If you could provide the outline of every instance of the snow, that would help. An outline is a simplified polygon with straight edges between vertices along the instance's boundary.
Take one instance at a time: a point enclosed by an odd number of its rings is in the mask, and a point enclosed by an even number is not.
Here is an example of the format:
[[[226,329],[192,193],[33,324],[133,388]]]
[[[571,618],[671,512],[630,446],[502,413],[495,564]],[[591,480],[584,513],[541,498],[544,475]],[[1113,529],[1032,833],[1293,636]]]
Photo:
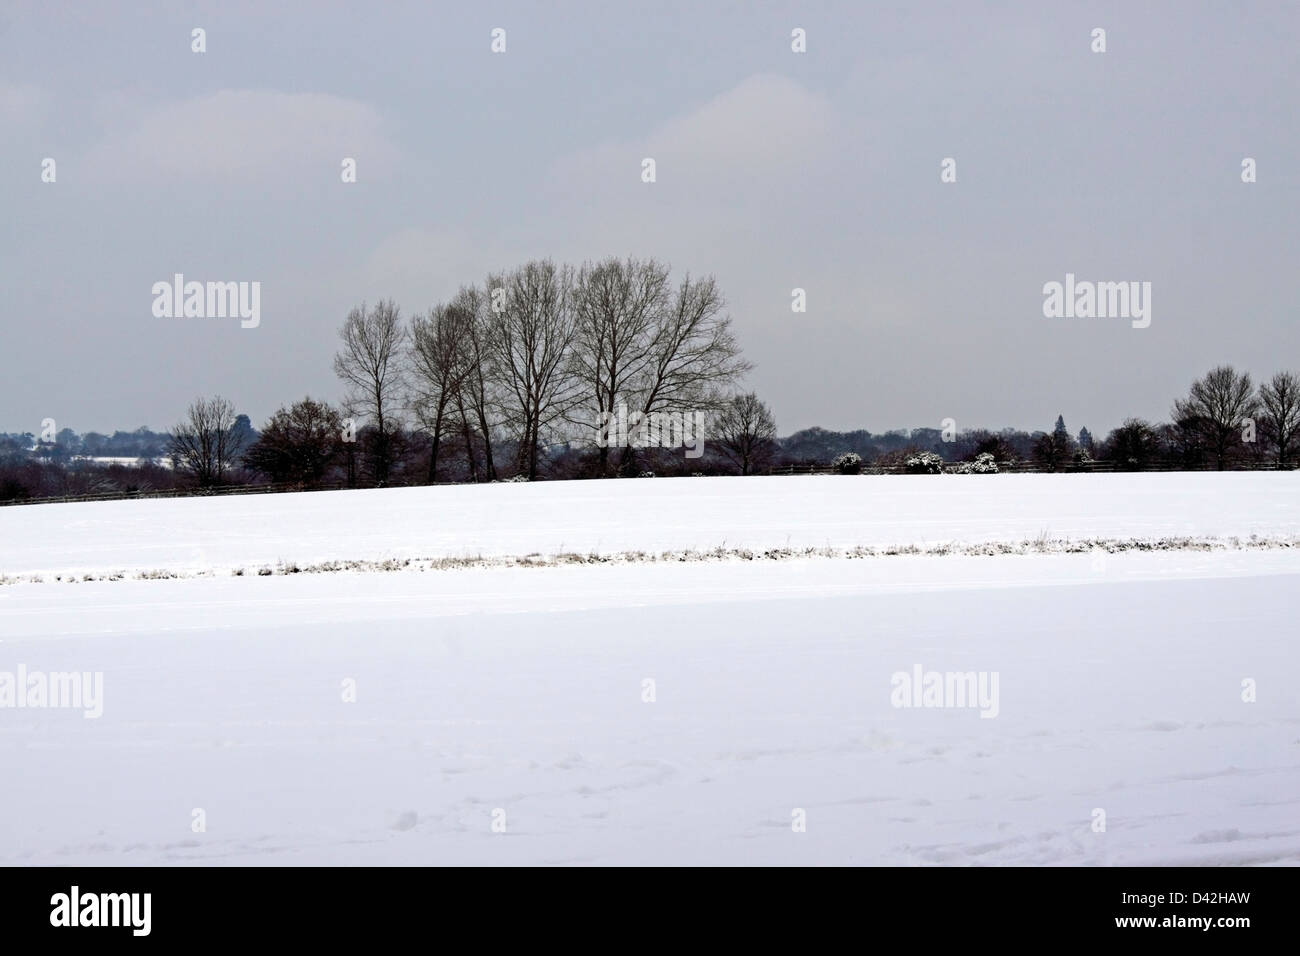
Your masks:
[[[404,488],[300,494],[134,500],[0,508],[0,575],[139,569],[226,568],[342,560],[681,550],[685,549],[888,546],[935,543],[1130,537],[1300,535],[1300,472],[1114,474],[1110,475],[829,476],[645,479]]]
[[[103,466],[110,465],[121,465],[129,467],[137,467],[145,463],[169,469],[172,467],[171,458],[164,456],[152,457],[146,456],[89,456],[79,455],[72,458],[72,463],[86,463]],[[55,460],[37,456],[35,460],[43,464],[53,464]]]
[[[74,709],[0,709],[0,757],[10,782],[0,794],[0,864],[156,864],[1295,864],[1300,861],[1300,658],[1294,626],[1300,550],[1278,549],[590,565],[109,581],[0,584],[0,667],[104,673],[103,716],[90,720]],[[884,545],[1070,537],[1295,535],[1300,529],[1294,474],[864,477],[642,480],[55,505],[0,509],[0,574],[172,567],[225,568],[288,560],[685,548]],[[894,707],[893,675],[914,669],[998,674],[999,712]],[[1243,701],[1243,680],[1256,681],[1257,700]],[[806,813],[806,833],[791,829],[795,810]]]

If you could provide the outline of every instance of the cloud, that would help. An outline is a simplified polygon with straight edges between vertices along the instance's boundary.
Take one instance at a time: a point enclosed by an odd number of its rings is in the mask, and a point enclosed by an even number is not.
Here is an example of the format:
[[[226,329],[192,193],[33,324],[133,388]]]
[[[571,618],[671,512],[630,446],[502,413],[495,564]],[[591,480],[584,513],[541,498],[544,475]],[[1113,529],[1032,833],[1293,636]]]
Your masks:
[[[790,79],[776,75],[762,74],[750,77],[731,90],[722,93],[691,113],[672,119],[649,135],[645,145],[649,154],[657,153],[691,164],[706,163],[712,166],[781,166],[799,162],[821,146],[833,124],[833,111],[828,102]]]
[[[358,286],[372,297],[394,297],[407,310],[423,310],[437,301],[449,299],[461,285],[482,282],[489,271],[515,265],[522,258],[518,250],[512,252],[495,241],[483,241],[460,231],[408,228],[389,235],[376,245],[364,261]]]
[[[642,158],[655,158],[657,169],[657,184],[682,185],[697,193],[710,191],[722,193],[739,186],[747,188],[765,181],[775,183],[794,169],[803,167],[827,154],[836,125],[834,109],[826,99],[784,76],[758,73],[687,113],[671,118],[637,140],[605,144],[567,157],[555,165],[555,179],[563,185],[585,189],[597,186],[614,189],[639,187]]]
[[[326,94],[227,90],[154,108],[127,121],[91,150],[85,163],[102,181],[119,181],[130,178],[196,180],[214,184],[274,180],[296,181],[318,175],[336,182],[343,157],[357,158],[361,178],[376,170],[392,168],[400,152],[385,135],[383,119],[375,109],[362,102]]]
[[[579,259],[609,254],[652,255],[691,269],[722,274],[730,265],[762,271],[754,259],[788,264],[801,240],[796,229],[772,230],[773,223],[802,223],[818,192],[843,179],[845,158],[838,145],[842,123],[827,98],[784,76],[758,73],[649,129],[641,137],[603,143],[559,159],[550,170],[547,198],[564,209],[564,227],[550,236],[556,255]],[[646,156],[655,159],[657,179],[653,184],[641,182],[641,162]],[[763,230],[762,247],[736,242],[736,236],[753,234]]]

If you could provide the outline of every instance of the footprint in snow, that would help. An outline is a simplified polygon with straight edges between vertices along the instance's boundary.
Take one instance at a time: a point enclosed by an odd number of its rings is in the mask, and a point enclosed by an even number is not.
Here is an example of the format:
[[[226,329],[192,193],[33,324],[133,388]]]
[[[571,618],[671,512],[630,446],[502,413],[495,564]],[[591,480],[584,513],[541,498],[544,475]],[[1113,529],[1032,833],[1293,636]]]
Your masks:
[[[412,829],[417,825],[418,817],[416,811],[405,811],[398,816],[395,822],[391,824],[391,829],[399,831],[408,831]]]

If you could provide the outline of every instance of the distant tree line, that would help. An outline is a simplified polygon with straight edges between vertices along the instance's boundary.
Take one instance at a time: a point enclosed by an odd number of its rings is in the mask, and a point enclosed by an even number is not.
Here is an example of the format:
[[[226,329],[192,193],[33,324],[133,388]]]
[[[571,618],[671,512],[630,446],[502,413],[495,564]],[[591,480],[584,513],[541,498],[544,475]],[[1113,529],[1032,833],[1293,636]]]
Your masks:
[[[1103,462],[1114,470],[1139,471],[1155,468],[1188,469],[1258,467],[1293,468],[1300,462],[1300,376],[1290,371],[1278,372],[1257,389],[1249,374],[1221,365],[1193,383],[1186,397],[1174,401],[1169,422],[1154,423],[1131,417],[1098,442],[1086,427],[1073,436],[1059,414],[1051,431],[972,429],[953,436],[937,428],[897,430],[875,435],[867,431],[835,432],[817,428],[805,429],[780,440],[777,464],[819,465],[849,452],[858,455],[863,466],[901,467],[906,460],[922,452],[935,453],[948,462],[973,462],[982,454],[989,454],[999,463],[1027,465],[1044,472],[1090,470],[1093,462]]]
[[[110,436],[95,432],[88,432],[82,435],[67,427],[59,430],[52,441],[41,442],[34,433],[10,434],[0,433],[0,455],[8,456],[33,452],[47,459],[63,461],[82,456],[107,457],[130,459],[152,459],[164,456],[169,446],[170,436],[169,432],[154,432],[143,426],[131,432],[117,430]]]
[[[259,430],[224,397],[198,397],[169,432],[76,433],[66,427],[46,442],[31,434],[0,435],[0,500],[270,483],[302,488],[605,477],[750,474],[810,467],[839,471],[986,472],[995,463],[1042,471],[1295,467],[1300,457],[1300,376],[1284,370],[1257,387],[1248,374],[1224,365],[1210,370],[1174,402],[1167,423],[1129,418],[1098,442],[1086,427],[1073,434],[1059,414],[1050,431],[918,428],[879,433],[808,428],[779,439],[772,411],[756,394],[735,388],[748,368],[733,337],[721,294],[711,277],[670,280],[668,268],[654,260],[609,260],[576,268],[542,259],[494,276],[406,320],[391,300],[352,309],[341,328],[334,369],[345,390],[339,406],[308,397],[278,409]],[[595,443],[596,422],[617,413],[641,422],[653,415],[703,415],[706,422],[699,454],[653,442]]]

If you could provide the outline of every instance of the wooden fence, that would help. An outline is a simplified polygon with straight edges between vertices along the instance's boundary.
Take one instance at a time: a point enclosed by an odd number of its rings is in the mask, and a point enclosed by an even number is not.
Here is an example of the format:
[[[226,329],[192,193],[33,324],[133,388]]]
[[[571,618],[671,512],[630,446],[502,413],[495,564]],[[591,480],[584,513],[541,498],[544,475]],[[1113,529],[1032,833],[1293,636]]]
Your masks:
[[[1091,461],[1083,463],[1070,463],[1056,473],[1138,473],[1107,461]],[[765,473],[776,475],[827,475],[838,474],[838,470],[828,465],[812,464],[796,464],[776,467]],[[1177,462],[1157,461],[1149,463],[1139,471],[1154,472],[1193,471],[1216,471],[1213,465],[1190,466]],[[1033,462],[997,462],[998,473],[1046,473],[1046,469]],[[1272,462],[1247,462],[1234,464],[1228,471],[1257,471],[1295,470],[1293,465],[1283,468]],[[905,474],[908,468],[902,464],[885,466],[865,464],[859,473],[867,475]],[[961,463],[945,462],[945,471],[951,471],[959,467]]]
[[[126,500],[183,497],[199,497],[280,493],[287,492],[339,490],[348,486],[344,483],[338,483],[307,487],[294,483],[252,485],[231,485],[200,489],[189,488],[137,491],[106,492],[77,495],[46,496],[0,501],[0,506],[15,505]]]

